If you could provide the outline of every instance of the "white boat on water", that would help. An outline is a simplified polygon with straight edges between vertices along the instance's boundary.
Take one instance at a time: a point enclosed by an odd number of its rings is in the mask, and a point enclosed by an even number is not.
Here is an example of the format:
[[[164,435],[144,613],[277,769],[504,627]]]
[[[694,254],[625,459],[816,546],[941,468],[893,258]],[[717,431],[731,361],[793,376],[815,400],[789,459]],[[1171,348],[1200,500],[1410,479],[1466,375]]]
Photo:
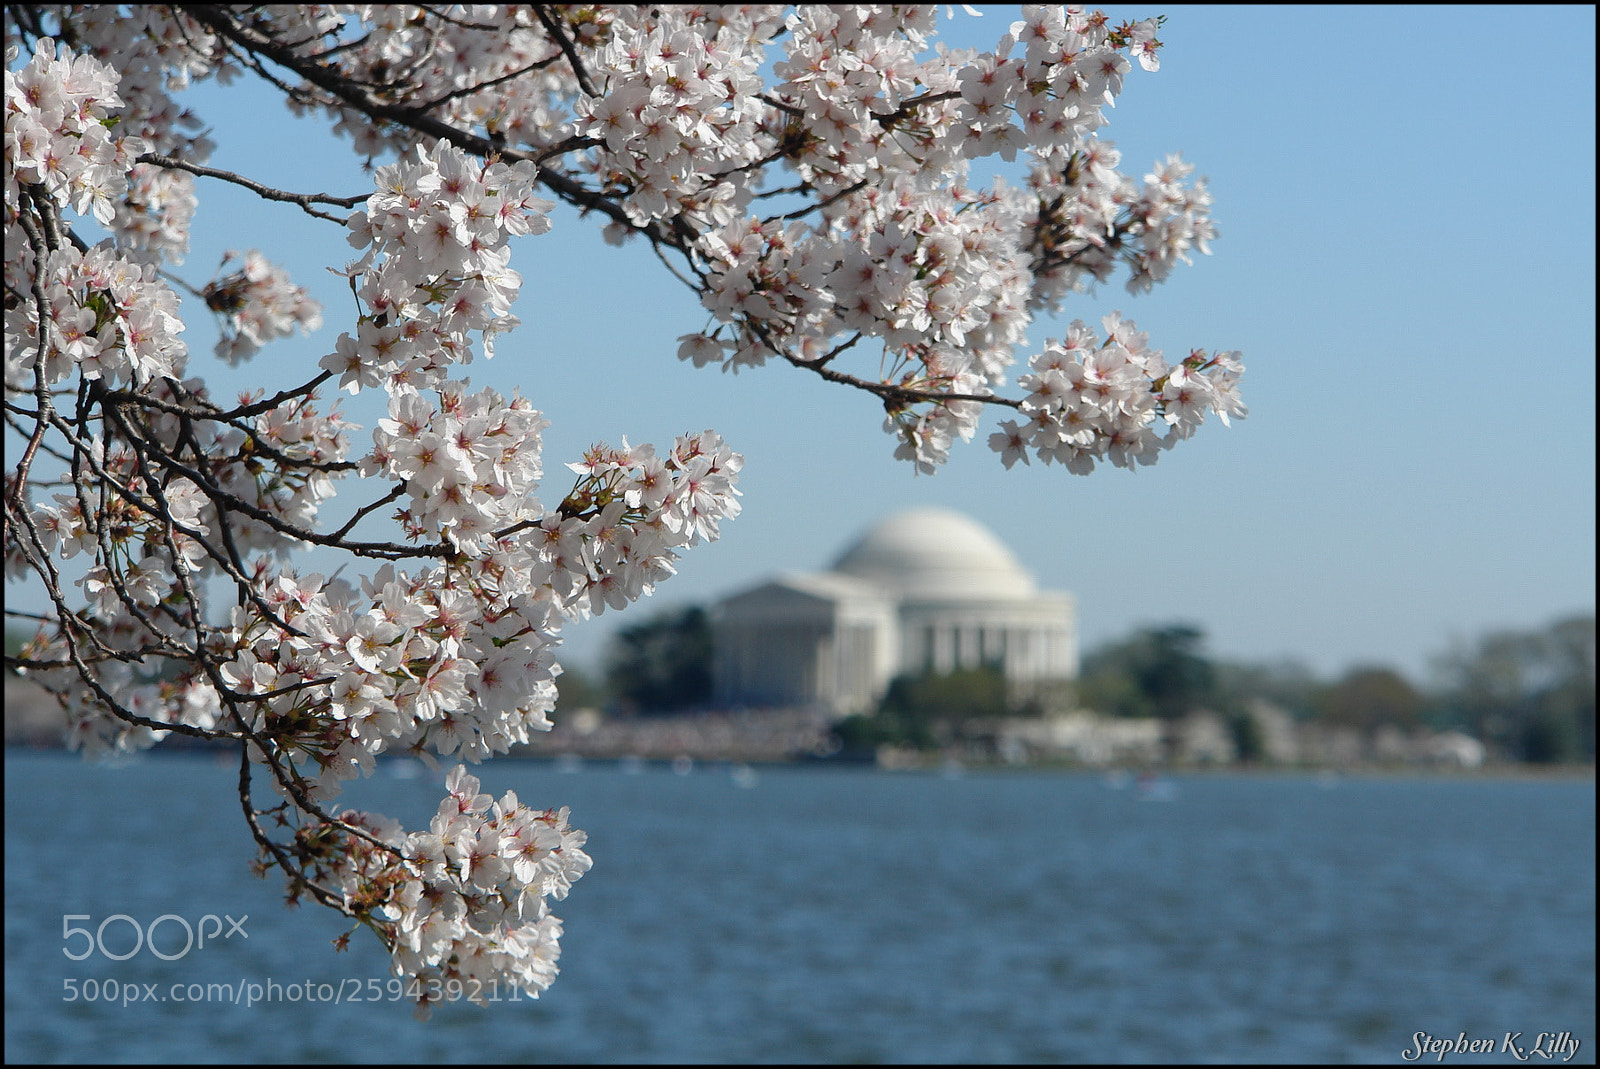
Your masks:
[[[755,787],[758,781],[758,776],[754,769],[747,764],[741,762],[733,765],[730,770],[730,777],[734,786],[743,789],[749,789]]]

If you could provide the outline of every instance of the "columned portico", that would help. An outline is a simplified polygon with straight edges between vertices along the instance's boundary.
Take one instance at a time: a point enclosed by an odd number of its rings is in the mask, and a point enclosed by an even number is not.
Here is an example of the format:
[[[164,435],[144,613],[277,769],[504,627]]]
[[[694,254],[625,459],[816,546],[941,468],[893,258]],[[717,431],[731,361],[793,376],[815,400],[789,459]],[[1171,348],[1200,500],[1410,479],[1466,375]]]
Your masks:
[[[870,710],[898,674],[998,666],[1008,681],[1024,689],[1077,676],[1077,642],[1073,601],[1065,592],[1040,592],[999,539],[967,517],[943,509],[917,509],[888,518],[847,549],[829,573],[782,576],[721,601],[714,611],[716,698],[723,705],[825,705],[842,714]]]

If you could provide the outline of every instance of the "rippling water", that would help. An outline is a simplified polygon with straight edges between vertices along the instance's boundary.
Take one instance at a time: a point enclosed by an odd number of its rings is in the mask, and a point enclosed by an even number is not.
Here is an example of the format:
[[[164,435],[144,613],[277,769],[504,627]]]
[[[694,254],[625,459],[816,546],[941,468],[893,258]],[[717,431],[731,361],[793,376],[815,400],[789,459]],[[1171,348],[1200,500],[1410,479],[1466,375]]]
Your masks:
[[[1400,1061],[1417,1032],[1472,1039],[1568,1031],[1583,1043],[1573,1063],[1595,1061],[1595,790],[1592,782],[1348,778],[1329,787],[1311,777],[1214,775],[1179,778],[1172,799],[1153,804],[1096,776],[1013,772],[942,776],[825,768],[761,769],[747,790],[726,769],[698,768],[690,775],[501,761],[479,768],[487,791],[513,789],[530,805],[570,804],[597,864],[556,911],[566,922],[561,976],[542,1000],[489,1009],[449,1004],[419,1024],[405,1002],[231,1004],[66,1002],[67,981],[130,985],[246,981],[354,986],[389,976],[375,939],[357,932],[346,955],[331,950],[340,919],[319,907],[285,910],[278,881],[248,875],[249,839],[235,808],[233,768],[183,754],[105,770],[62,755],[6,755],[6,1060],[221,1061],[724,1062]],[[246,933],[165,962],[145,950],[123,961],[64,957],[63,915],[127,916],[142,927],[169,912],[196,923],[203,914],[245,916]],[[347,800],[421,825],[438,803],[437,782],[379,777]],[[130,923],[115,921],[104,934],[115,954],[133,945]],[[166,921],[161,946],[175,954],[183,933]]]

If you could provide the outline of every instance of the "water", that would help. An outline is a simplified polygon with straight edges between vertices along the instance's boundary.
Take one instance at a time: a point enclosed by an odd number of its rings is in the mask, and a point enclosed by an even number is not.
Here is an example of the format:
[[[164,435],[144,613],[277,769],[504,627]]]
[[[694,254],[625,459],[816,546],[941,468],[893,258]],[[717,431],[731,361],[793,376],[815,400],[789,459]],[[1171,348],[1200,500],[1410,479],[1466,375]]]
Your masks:
[[[446,1004],[425,1024],[402,1002],[233,1004],[65,1002],[66,981],[114,980],[121,985],[277,981],[379,991],[389,974],[375,938],[358,931],[345,955],[329,946],[344,926],[321,907],[284,908],[279,878],[248,875],[249,839],[235,808],[235,770],[192,755],[154,756],[129,768],[94,768],[65,755],[6,755],[6,1060],[113,1061],[770,1062],[1399,1061],[1417,1033],[1473,1039],[1569,1031],[1583,1043],[1573,1064],[1595,1060],[1595,790],[1592,782],[1348,778],[1330,787],[1309,776],[1177,776],[1172,798],[1156,805],[1099,777],[1040,773],[890,774],[858,769],[764,768],[742,787],[727,770],[697,765],[691,774],[499,761],[480,768],[486,791],[513,789],[529,804],[570,804],[597,863],[556,911],[566,922],[561,976],[541,1000],[491,1008]],[[90,927],[117,913],[144,927],[164,914],[244,917],[246,933],[165,962],[145,950],[124,961],[66,959],[62,923]],[[355,802],[421,825],[441,793],[432,775],[367,781]],[[116,921],[104,933],[113,954],[134,945],[130,922]],[[182,948],[180,926],[167,920],[159,935],[166,954]]]

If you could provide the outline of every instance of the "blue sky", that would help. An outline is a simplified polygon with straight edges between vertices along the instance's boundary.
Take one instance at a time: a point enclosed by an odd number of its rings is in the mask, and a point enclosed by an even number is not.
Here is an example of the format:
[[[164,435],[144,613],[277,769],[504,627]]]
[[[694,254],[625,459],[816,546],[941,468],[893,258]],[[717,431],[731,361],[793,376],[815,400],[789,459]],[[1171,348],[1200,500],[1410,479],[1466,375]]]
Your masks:
[[[520,329],[468,370],[474,384],[522,390],[554,423],[546,435],[547,498],[559,498],[560,465],[595,440],[669,443],[674,434],[713,426],[746,456],[744,512],[717,543],[693,550],[651,600],[569,630],[571,661],[593,665],[614,628],[670,607],[709,602],[781,570],[820,570],[876,519],[907,506],[935,504],[964,510],[990,525],[1045,587],[1075,593],[1086,648],[1142,625],[1186,620],[1204,628],[1213,654],[1241,660],[1300,659],[1322,674],[1383,662],[1425,681],[1430,655],[1495,627],[1536,627],[1562,614],[1593,611],[1595,583],[1594,8],[1114,7],[1113,19],[1167,13],[1160,72],[1132,71],[1106,130],[1133,175],[1175,150],[1209,178],[1220,235],[1213,252],[1138,298],[1115,285],[1071,301],[1062,320],[1036,324],[1035,341],[1119,308],[1171,355],[1193,347],[1242,349],[1250,417],[1228,429],[1213,423],[1151,468],[1074,477],[1058,467],[1004,468],[983,442],[999,413],[932,478],[895,459],[873,400],[779,365],[731,376],[677,362],[675,337],[703,326],[706,313],[642,246],[606,247],[594,222],[558,211],[554,232],[513,245],[513,266],[524,274]],[[208,356],[215,333],[198,301],[188,300],[192,367],[222,391],[303,381],[351,318],[349,294],[323,269],[350,256],[337,228],[204,180],[193,248],[182,274],[202,285],[225,248],[259,247],[324,300],[326,324],[315,337],[276,343],[237,373]],[[220,146],[212,162],[290,190],[356,194],[371,188],[354,157],[315,120],[296,120],[251,86],[189,93]],[[981,18],[940,19],[947,40],[991,47],[1013,15],[987,5]],[[370,428],[375,417],[363,400],[348,410]]]

